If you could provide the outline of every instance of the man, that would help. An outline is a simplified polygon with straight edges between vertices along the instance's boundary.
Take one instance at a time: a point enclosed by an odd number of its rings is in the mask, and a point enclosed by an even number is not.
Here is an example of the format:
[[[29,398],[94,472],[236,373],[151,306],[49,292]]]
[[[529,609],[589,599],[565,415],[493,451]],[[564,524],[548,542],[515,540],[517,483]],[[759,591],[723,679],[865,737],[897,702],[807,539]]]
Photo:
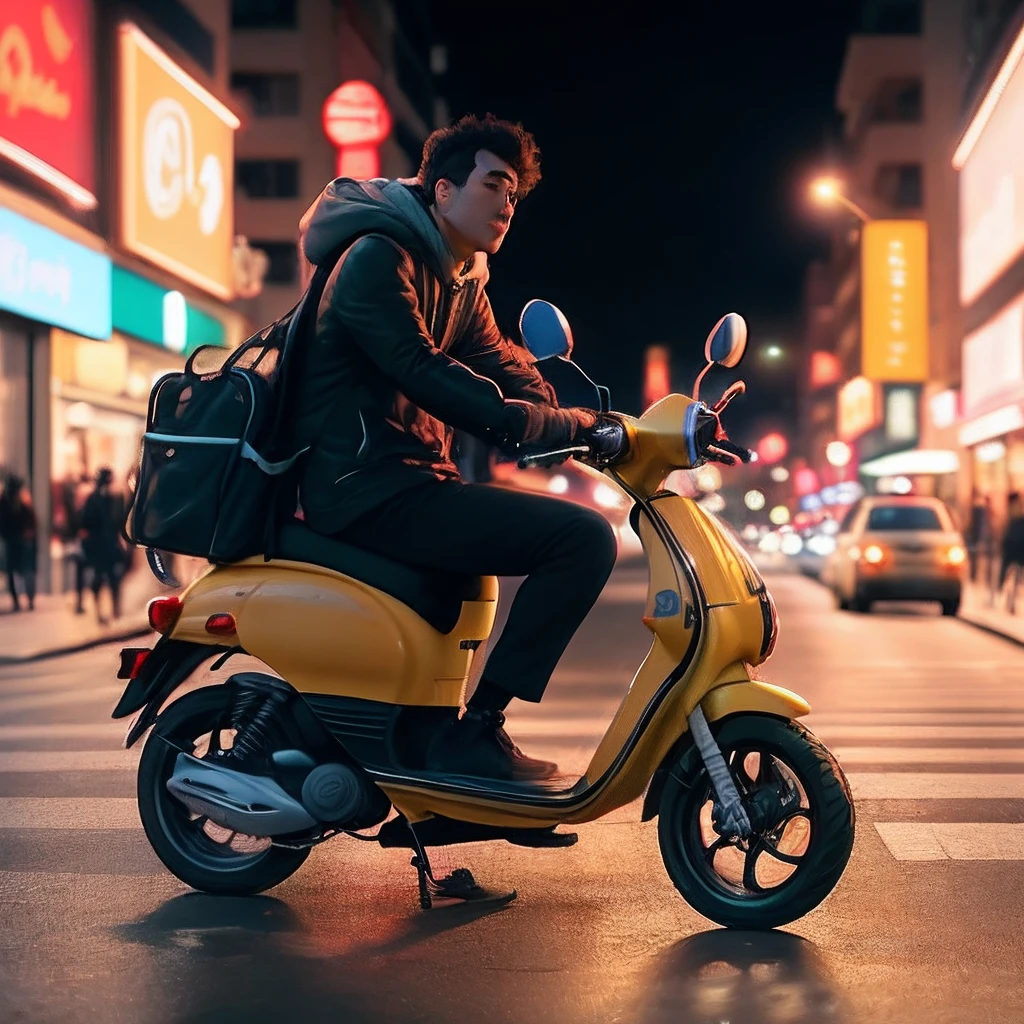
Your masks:
[[[525,445],[549,451],[579,442],[618,449],[622,430],[587,409],[559,409],[553,392],[523,352],[497,329],[486,293],[487,256],[498,252],[520,200],[539,181],[539,150],[528,131],[490,116],[466,117],[428,137],[416,181],[332,181],[305,215],[301,224],[303,252],[313,265],[335,265],[320,302],[314,340],[301,361],[295,398],[296,439],[310,448],[300,484],[300,501],[308,527],[408,564],[480,575],[526,576],[463,717],[440,730],[428,746],[428,769],[523,782],[550,779],[557,766],[525,756],[504,732],[504,710],[513,697],[539,702],[559,657],[600,593],[614,564],[617,543],[604,517],[574,503],[461,482],[450,451],[453,427],[507,449]]]
[[[126,552],[121,539],[120,528],[125,518],[123,497],[112,490],[113,472],[109,467],[102,467],[97,471],[95,488],[86,500],[81,515],[81,535],[84,560],[93,573],[91,586],[99,625],[106,625],[108,621],[101,610],[100,595],[104,582],[110,587],[113,617],[117,619],[121,614],[121,582],[126,566]]]

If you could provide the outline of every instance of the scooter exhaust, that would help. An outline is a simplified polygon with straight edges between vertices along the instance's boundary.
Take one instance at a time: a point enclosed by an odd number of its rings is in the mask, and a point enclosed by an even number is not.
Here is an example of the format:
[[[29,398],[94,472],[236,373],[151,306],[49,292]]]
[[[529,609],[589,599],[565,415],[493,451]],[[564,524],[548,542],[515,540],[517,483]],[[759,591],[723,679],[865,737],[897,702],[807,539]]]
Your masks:
[[[292,833],[313,827],[318,823],[304,807],[271,778],[253,776],[203,761],[185,753],[178,753],[172,774],[166,783],[168,791],[193,813],[206,816],[216,824],[244,835],[270,837]]]

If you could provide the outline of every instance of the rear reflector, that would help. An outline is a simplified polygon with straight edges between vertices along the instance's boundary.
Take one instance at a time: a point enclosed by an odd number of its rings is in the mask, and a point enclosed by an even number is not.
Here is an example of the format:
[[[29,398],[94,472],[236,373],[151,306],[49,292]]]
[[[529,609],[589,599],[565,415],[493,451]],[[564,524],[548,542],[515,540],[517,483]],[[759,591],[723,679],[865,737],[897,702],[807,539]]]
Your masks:
[[[125,648],[120,651],[121,662],[117,675],[118,679],[135,679],[139,674],[146,660],[151,652],[150,648]]]
[[[233,615],[229,613],[215,613],[209,617],[204,627],[208,633],[215,635],[234,635],[236,632],[236,622]]]
[[[172,630],[180,614],[182,606],[180,599],[176,595],[171,597],[155,598],[150,601],[147,607],[148,619],[151,627],[156,631],[162,634],[166,634]]]

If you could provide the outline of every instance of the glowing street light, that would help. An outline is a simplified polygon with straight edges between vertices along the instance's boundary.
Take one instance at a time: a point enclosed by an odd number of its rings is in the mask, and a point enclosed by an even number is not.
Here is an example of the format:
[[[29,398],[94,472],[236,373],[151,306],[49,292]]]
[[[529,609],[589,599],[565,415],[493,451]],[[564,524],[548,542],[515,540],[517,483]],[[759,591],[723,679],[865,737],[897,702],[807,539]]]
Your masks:
[[[837,179],[830,177],[822,177],[814,181],[811,186],[811,194],[819,204],[824,205],[838,204],[849,210],[863,222],[868,223],[873,219],[860,207],[851,201],[843,194],[841,184]]]
[[[764,508],[766,503],[765,495],[759,490],[754,489],[746,492],[744,496],[744,502],[747,508],[753,511],[758,511]]]
[[[826,459],[830,465],[836,468],[842,468],[848,465],[852,458],[852,450],[848,444],[838,440],[833,441],[826,445],[825,452]]]
[[[783,466],[774,466],[770,473],[771,480],[776,483],[784,483],[789,479],[790,475],[788,469]]]

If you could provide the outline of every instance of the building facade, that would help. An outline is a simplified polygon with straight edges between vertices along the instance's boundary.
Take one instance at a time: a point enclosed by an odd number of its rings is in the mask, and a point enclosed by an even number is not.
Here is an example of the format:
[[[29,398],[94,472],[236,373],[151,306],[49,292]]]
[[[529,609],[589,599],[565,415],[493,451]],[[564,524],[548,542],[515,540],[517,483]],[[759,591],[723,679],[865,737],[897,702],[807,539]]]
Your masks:
[[[116,486],[124,491],[137,460],[151,386],[162,373],[181,368],[189,353],[203,343],[232,347],[248,334],[248,321],[230,305],[235,289],[232,255],[234,135],[238,122],[227,87],[228,0],[141,0],[135,4],[84,0],[25,0],[2,7],[0,32],[5,54],[21,54],[20,73],[2,76],[7,93],[0,101],[0,467],[29,481],[39,525],[41,590],[67,588],[75,506],[101,466],[113,468]]]
[[[323,115],[325,101],[345,82],[368,83],[386,103],[391,130],[377,149],[379,174],[391,178],[415,175],[423,142],[436,123],[445,118],[444,106],[436,100],[434,71],[443,67],[443,52],[432,46],[425,4],[345,0],[317,3],[286,0],[258,3],[234,2],[231,31],[231,86],[247,114],[237,140],[236,187],[237,229],[253,248],[267,254],[267,268],[260,296],[238,303],[254,323],[268,323],[296,302],[304,282],[297,246],[298,221],[316,196],[340,171],[337,151],[324,132]]]

